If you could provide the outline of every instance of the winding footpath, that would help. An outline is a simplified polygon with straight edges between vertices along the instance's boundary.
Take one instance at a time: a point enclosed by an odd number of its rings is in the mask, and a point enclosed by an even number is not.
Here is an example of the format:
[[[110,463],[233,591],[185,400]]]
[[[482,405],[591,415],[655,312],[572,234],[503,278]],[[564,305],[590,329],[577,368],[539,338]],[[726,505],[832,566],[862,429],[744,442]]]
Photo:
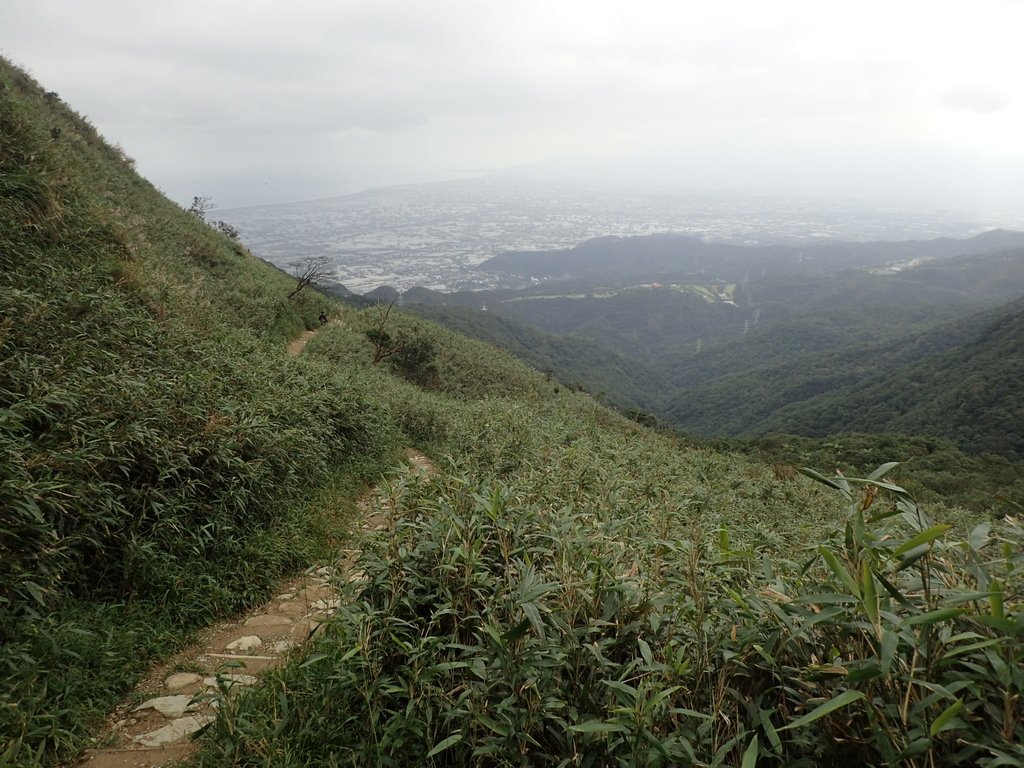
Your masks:
[[[278,664],[294,648],[302,644],[338,606],[337,584],[362,577],[354,567],[360,551],[354,548],[338,550],[334,563],[312,567],[281,586],[271,601],[244,614],[206,629],[197,643],[151,670],[128,698],[114,709],[102,734],[96,738],[97,748],[87,750],[77,765],[92,768],[151,768],[187,758],[198,749],[192,737],[214,720],[219,703],[258,682],[262,673]],[[378,535],[387,527],[390,511],[381,485],[359,500],[360,530],[352,534],[354,543],[366,535]],[[413,450],[407,451],[407,464],[413,473],[430,475],[434,470],[429,458]],[[289,345],[288,354],[299,355],[316,331],[307,331]]]

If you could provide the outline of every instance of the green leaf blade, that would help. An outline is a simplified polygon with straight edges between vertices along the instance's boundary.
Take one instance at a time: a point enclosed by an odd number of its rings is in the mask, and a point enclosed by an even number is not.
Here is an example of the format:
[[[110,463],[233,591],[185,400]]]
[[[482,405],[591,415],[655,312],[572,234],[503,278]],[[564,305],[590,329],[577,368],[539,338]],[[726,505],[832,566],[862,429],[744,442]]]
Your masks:
[[[849,690],[818,706],[812,711],[783,727],[776,730],[781,731],[799,728],[808,725],[837,710],[847,706],[857,701],[865,699],[865,695],[861,691]]]

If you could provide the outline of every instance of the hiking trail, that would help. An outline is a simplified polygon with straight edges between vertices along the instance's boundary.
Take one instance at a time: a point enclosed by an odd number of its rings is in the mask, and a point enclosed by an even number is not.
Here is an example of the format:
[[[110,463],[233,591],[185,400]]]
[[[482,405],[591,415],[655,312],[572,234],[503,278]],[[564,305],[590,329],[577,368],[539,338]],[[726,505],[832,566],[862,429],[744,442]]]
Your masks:
[[[75,765],[91,768],[152,768],[188,758],[199,749],[192,737],[214,720],[221,700],[257,683],[261,674],[279,663],[292,649],[302,644],[339,606],[336,584],[361,578],[362,574],[352,569],[360,553],[359,542],[362,537],[377,535],[387,528],[391,511],[385,493],[386,481],[362,495],[357,504],[359,515],[346,548],[339,549],[333,563],[316,565],[278,587],[275,598],[238,616],[204,629],[196,643],[152,668],[129,695],[111,712],[101,734],[94,739],[96,747],[87,750]],[[420,475],[430,475],[436,470],[428,457],[410,448],[406,453],[407,471]],[[298,356],[316,331],[306,331],[287,346],[288,355]]]
[[[340,326],[344,324],[341,319],[336,318],[328,321],[326,324],[314,329],[306,330],[293,339],[287,346],[287,354],[292,357],[297,357],[303,352],[308,342],[318,331],[331,326]]]

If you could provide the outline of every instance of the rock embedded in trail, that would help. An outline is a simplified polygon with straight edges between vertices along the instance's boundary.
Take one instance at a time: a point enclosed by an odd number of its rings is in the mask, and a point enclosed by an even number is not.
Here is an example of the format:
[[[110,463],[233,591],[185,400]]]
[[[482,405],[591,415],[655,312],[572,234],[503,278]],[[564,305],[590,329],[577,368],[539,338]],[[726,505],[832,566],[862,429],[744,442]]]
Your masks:
[[[175,695],[171,696],[164,696],[151,699],[134,708],[136,712],[147,709],[153,709],[168,718],[179,718],[183,716],[188,709],[196,707],[192,702],[193,697],[189,695]]]
[[[214,720],[214,715],[190,715],[173,720],[165,726],[133,738],[134,741],[142,746],[154,748],[177,743],[189,737]]]
[[[275,609],[279,614],[291,617],[295,617],[300,616],[306,613],[307,608],[305,604],[295,601],[280,603]]]
[[[201,683],[203,676],[193,673],[176,673],[167,677],[164,682],[164,687],[169,691],[174,692]]]
[[[236,651],[244,653],[250,650],[261,647],[263,643],[262,639],[258,636],[254,635],[246,635],[232,641],[225,646],[225,650],[232,651]]]

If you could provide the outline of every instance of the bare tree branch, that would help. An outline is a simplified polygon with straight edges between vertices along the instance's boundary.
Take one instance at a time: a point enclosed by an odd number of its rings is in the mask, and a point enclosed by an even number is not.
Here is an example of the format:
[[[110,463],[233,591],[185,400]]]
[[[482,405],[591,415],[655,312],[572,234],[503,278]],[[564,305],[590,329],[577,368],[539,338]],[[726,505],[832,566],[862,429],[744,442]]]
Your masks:
[[[195,196],[188,212],[205,222],[207,213],[215,207],[211,198],[207,196]]]
[[[378,363],[382,360],[399,352],[407,345],[403,342],[396,342],[385,329],[390,314],[395,302],[393,301],[386,306],[379,302],[376,306],[378,314],[378,322],[376,328],[366,333],[375,346],[373,364]]]
[[[311,256],[293,263],[294,268],[293,275],[298,281],[296,288],[288,295],[289,299],[296,295],[306,286],[314,283],[328,274],[328,259],[324,256]]]

